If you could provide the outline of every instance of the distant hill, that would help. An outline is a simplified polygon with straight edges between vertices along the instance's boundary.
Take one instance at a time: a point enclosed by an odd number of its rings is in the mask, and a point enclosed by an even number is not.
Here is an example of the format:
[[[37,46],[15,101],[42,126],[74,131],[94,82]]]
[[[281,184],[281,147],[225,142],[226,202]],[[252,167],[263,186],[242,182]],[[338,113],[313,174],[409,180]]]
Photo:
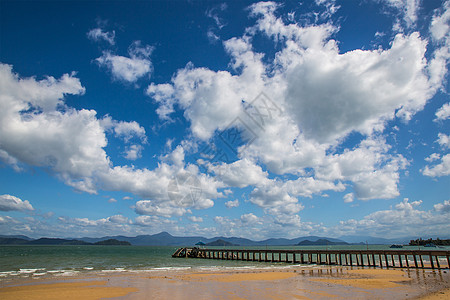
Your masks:
[[[0,237],[0,245],[21,245],[25,244],[29,242],[29,240],[22,239],[20,238],[16,238]]]
[[[377,244],[408,244],[410,240],[418,238],[416,237],[409,237],[390,239],[377,238],[368,236],[343,236],[338,239],[329,237],[311,236],[300,237],[291,239],[281,238],[272,238],[260,241],[256,241],[244,238],[236,237],[228,237],[218,236],[220,237],[207,238],[200,236],[193,236],[183,237],[173,236],[167,232],[150,235],[141,235],[133,237],[129,237],[120,235],[116,236],[108,236],[97,238],[84,237],[82,238],[76,238],[54,239],[46,238],[35,240],[25,236],[16,235],[4,236],[0,236],[0,245],[9,245],[13,244],[20,245],[24,244],[69,245],[73,244],[78,245],[83,245],[82,241],[87,244],[93,244],[110,239],[127,242],[132,245],[153,246],[174,246],[178,247],[189,246],[194,246],[198,241],[202,241],[206,244],[221,240],[233,245],[248,246],[294,246],[303,241],[308,241],[314,245],[327,245],[319,240],[327,240],[329,245],[362,244],[360,243]]]
[[[29,245],[89,245],[89,243],[83,241],[75,240],[71,240],[56,238],[40,238],[40,239],[29,241],[26,243]]]
[[[126,241],[121,241],[114,239],[107,239],[109,240],[105,240],[94,243],[94,245],[118,245],[122,246],[124,245],[128,246],[132,244]]]
[[[28,240],[17,238],[9,238],[0,238],[0,245],[131,245],[129,242],[116,240],[117,239],[111,239],[94,243],[89,243],[84,241],[72,239],[50,238],[42,238],[34,240]]]
[[[218,240],[211,242],[205,244],[205,246],[239,246],[239,245],[228,242],[221,239],[218,239]]]
[[[33,240],[33,239],[28,237],[24,235],[0,235],[0,238],[15,238],[27,240],[30,241],[28,240]]]
[[[317,246],[334,245],[349,245],[348,243],[341,241],[340,242],[330,241],[326,239],[319,239],[315,241],[305,240],[304,240],[298,243],[297,245],[302,246],[308,246],[313,245]]]

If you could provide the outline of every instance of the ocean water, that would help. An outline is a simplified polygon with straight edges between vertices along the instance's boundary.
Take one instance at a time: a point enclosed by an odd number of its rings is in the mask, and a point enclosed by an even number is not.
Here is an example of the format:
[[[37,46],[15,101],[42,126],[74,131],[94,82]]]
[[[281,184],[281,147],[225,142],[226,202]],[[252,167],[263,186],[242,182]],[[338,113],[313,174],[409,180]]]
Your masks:
[[[89,274],[97,272],[105,273],[112,272],[130,272],[167,270],[202,269],[209,269],[213,270],[222,269],[261,268],[291,268],[293,264],[281,263],[275,263],[204,259],[172,258],[171,255],[176,251],[177,247],[133,246],[72,246],[0,246],[0,280],[15,277],[38,278],[42,276],[65,276]],[[341,246],[269,247],[230,247],[230,249],[341,249],[366,250],[367,246],[354,245],[350,246]],[[385,245],[368,245],[369,249],[390,249]],[[418,247],[406,247],[403,249],[418,249]]]

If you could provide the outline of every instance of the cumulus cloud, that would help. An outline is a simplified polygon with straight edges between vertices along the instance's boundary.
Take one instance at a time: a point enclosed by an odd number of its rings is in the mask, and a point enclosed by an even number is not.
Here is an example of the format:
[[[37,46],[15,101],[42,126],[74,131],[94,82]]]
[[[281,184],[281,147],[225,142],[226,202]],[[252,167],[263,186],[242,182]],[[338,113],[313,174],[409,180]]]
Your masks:
[[[258,223],[259,219],[257,216],[252,213],[247,213],[249,214],[245,214],[241,215],[240,220],[245,224],[251,224]]]
[[[344,202],[346,203],[350,203],[354,201],[354,194],[352,193],[348,193],[344,195]]]
[[[267,180],[268,173],[263,171],[261,167],[257,165],[248,159],[245,159],[234,162],[230,164],[223,163],[219,165],[209,165],[209,170],[215,173],[216,177],[218,178],[228,186],[233,187],[238,187],[242,188],[251,185],[257,185],[262,183]]]
[[[139,142],[143,144],[147,144],[148,142],[145,129],[141,126],[135,121],[126,122],[124,121],[117,121],[113,119],[107,115],[100,122],[104,129],[108,132],[114,132],[115,137],[122,139],[126,143],[135,142]],[[124,153],[124,157],[129,160],[135,160],[142,157],[143,146],[139,144],[133,144],[127,146]]]
[[[188,219],[193,222],[203,222],[203,218],[201,217],[193,216],[189,216]]]
[[[154,215],[167,217],[176,216],[181,216],[188,212],[188,210],[182,207],[177,206],[172,203],[164,202],[166,203],[157,204],[150,200],[141,200],[137,202],[136,201],[135,210],[136,213],[142,215]]]
[[[422,171],[423,175],[431,177],[438,177],[450,175],[450,154],[443,155],[439,163],[429,166],[428,164]]]
[[[114,30],[110,32],[106,32],[101,28],[93,28],[95,29],[91,29],[87,34],[87,37],[91,40],[97,42],[101,41],[105,41],[111,45],[115,45],[115,32]]]
[[[287,90],[286,99],[295,119],[307,136],[320,142],[330,142],[344,137],[354,130],[363,134],[371,134],[374,130],[381,131],[384,127],[384,122],[397,116],[409,120],[414,113],[422,109],[426,102],[430,97],[430,86],[424,73],[425,65],[424,57],[426,42],[421,39],[418,34],[414,33],[409,36],[397,35],[392,44],[391,48],[387,50],[365,51],[360,50],[339,54],[333,40],[324,46],[324,51],[305,51],[287,58],[290,62],[287,72]]]
[[[435,113],[436,117],[435,121],[442,121],[446,120],[450,118],[450,103],[446,103]]]
[[[337,42],[330,37],[340,29],[330,23],[301,25],[293,23],[288,24],[274,14],[280,5],[273,2],[261,2],[249,6],[250,16],[256,19],[254,26],[247,28],[244,36],[231,38],[222,44],[231,58],[230,64],[236,73],[197,68],[190,64],[176,72],[169,83],[148,86],[147,93],[159,105],[158,112],[161,119],[167,119],[178,108],[183,109],[185,118],[190,122],[192,135],[202,140],[207,140],[228,126],[238,115],[257,137],[245,150],[239,149],[239,160],[232,164],[209,165],[210,170],[227,185],[240,187],[255,185],[253,203],[263,207],[269,206],[262,196],[265,184],[266,176],[258,164],[264,164],[270,172],[298,176],[299,189],[292,189],[278,199],[285,199],[285,204],[296,203],[296,197],[308,197],[326,190],[345,190],[344,181],[349,181],[354,189],[354,197],[363,200],[398,197],[399,171],[403,169],[410,163],[401,155],[392,154],[382,135],[387,122],[396,118],[408,122],[414,114],[420,111],[441,85],[442,77],[431,76],[432,70],[425,57],[428,42],[416,32],[408,34],[397,34],[387,49],[359,50],[341,53]],[[250,102],[263,90],[268,92],[268,96],[281,111],[274,120],[266,120],[263,127],[247,118]],[[280,46],[272,61],[253,51],[252,39],[256,34],[262,34]],[[358,147],[334,155],[334,149],[351,134],[356,132],[362,135],[363,140]],[[406,1],[405,17],[412,24],[415,20],[417,9],[415,1]],[[333,1],[318,1],[319,5],[334,5]],[[305,175],[307,169],[312,170],[312,175]],[[250,161],[256,162],[242,169]]]
[[[213,205],[212,199],[223,196],[217,190],[222,184],[209,176],[198,174],[198,168],[192,165],[185,167],[183,157],[177,163],[167,162],[160,163],[154,170],[136,168],[132,166],[114,166],[105,151],[107,143],[105,130],[114,130],[116,136],[127,142],[136,137],[143,143],[147,142],[144,128],[134,121],[130,122],[115,121],[108,117],[98,119],[94,110],[78,110],[65,106],[63,99],[66,94],[83,94],[85,90],[78,79],[70,75],[63,75],[59,80],[52,77],[39,81],[34,78],[21,79],[18,75],[13,73],[11,66],[2,64],[0,68],[0,118],[2,142],[0,146],[0,158],[6,163],[14,164],[13,168],[20,169],[20,164],[42,167],[51,171],[68,185],[80,191],[96,193],[98,189],[129,192],[146,199],[153,199],[160,202],[170,201],[167,192],[168,183],[178,174],[191,173],[198,176],[202,189],[202,195],[195,204],[195,208],[207,208]],[[129,146],[127,154],[129,158],[138,158],[140,149]],[[57,109],[63,106],[63,110]]]
[[[434,208],[437,212],[444,213],[450,213],[450,200],[446,200],[442,203],[439,203],[435,205],[434,204]]]
[[[93,110],[77,110],[67,107],[64,111],[57,108],[64,105],[63,98],[67,94],[79,95],[85,92],[78,78],[65,74],[59,80],[52,77],[38,81],[34,78],[21,79],[18,75],[13,73],[11,66],[2,64],[0,68],[1,85],[0,104],[0,134],[2,138],[1,149],[8,159],[4,162],[19,162],[34,166],[39,166],[52,170],[67,184],[84,191],[95,192],[91,177],[96,171],[109,167],[109,161],[103,149],[107,143],[104,132]]]
[[[129,160],[135,160],[142,157],[142,153],[143,147],[142,145],[132,145],[128,147],[127,146],[124,157]]]
[[[438,87],[442,88],[444,79],[448,71],[448,65],[450,58],[450,1],[446,1],[441,8],[436,9],[433,16],[430,26],[431,40],[437,48],[434,52],[431,60],[429,66],[430,80]],[[448,116],[448,106],[443,105],[442,117]],[[441,118],[437,115],[437,121]]]
[[[163,226],[168,230],[170,226],[174,224],[174,221],[166,219],[164,219],[158,216],[151,216],[143,215],[135,218],[134,224],[137,225],[144,227],[156,228],[157,229]]]
[[[446,133],[439,133],[437,143],[444,149],[449,149],[450,147],[450,136],[445,134]]]
[[[128,48],[128,53],[130,57],[116,55],[108,51],[104,51],[102,56],[96,59],[97,63],[101,66],[106,67],[111,73],[114,79],[130,83],[134,83],[139,79],[152,72],[152,64],[149,58],[153,49],[153,47],[146,45],[147,46],[142,46],[140,41],[136,41]]]
[[[414,235],[421,234],[428,235],[445,234],[449,231],[447,201],[438,204],[434,206],[435,211],[440,212],[440,214],[435,214],[431,211],[420,210],[421,201],[410,201],[406,197],[403,201],[397,204],[392,209],[377,211],[366,216],[359,220],[352,219],[340,222],[335,228],[330,228],[329,231],[339,235],[352,234],[352,235],[362,233],[382,237],[387,235],[401,237],[410,234]]]
[[[239,205],[239,200],[237,199],[233,200],[232,200],[225,202],[225,206],[228,208],[232,208],[240,206]]]
[[[441,9],[437,9],[432,19],[430,27],[430,31],[434,40],[438,41],[449,38],[450,26],[450,1],[445,1]]]
[[[0,211],[31,211],[35,209],[32,206],[29,202],[30,201],[24,200],[24,201],[14,196],[6,194],[2,195],[0,195]]]
[[[113,223],[124,224],[128,223],[129,221],[129,219],[128,218],[123,216],[124,215],[113,215],[115,216],[108,217],[107,220]]]
[[[107,130],[111,130],[114,131],[115,136],[123,139],[127,144],[132,138],[136,137],[140,139],[143,143],[147,143],[146,130],[135,121],[125,122],[127,121],[117,121],[113,119],[107,115],[101,121],[102,126]]]
[[[430,162],[436,161],[436,160],[440,159],[441,155],[440,157],[440,154],[436,153],[432,153],[430,156],[425,158],[425,161]]]

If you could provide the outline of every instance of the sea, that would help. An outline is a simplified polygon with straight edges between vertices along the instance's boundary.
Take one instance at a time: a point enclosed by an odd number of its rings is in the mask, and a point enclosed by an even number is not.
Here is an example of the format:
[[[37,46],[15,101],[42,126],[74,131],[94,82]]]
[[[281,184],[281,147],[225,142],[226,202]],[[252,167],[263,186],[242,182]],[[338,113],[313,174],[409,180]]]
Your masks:
[[[80,276],[99,273],[126,272],[158,271],[169,270],[210,270],[282,268],[302,267],[302,265],[295,265],[282,262],[276,263],[229,260],[200,259],[190,258],[171,258],[178,247],[172,246],[99,246],[90,245],[50,246],[24,246],[9,245],[0,247],[0,281],[7,279],[20,278],[39,278],[53,276]],[[346,245],[344,246],[290,246],[248,247],[228,247],[230,249],[305,249],[374,250],[389,249],[389,245]],[[419,247],[407,246],[402,249],[419,249]],[[442,247],[441,249],[450,250],[450,247]],[[304,267],[311,267],[311,265],[304,265]],[[221,249],[226,249],[227,247],[219,247]]]

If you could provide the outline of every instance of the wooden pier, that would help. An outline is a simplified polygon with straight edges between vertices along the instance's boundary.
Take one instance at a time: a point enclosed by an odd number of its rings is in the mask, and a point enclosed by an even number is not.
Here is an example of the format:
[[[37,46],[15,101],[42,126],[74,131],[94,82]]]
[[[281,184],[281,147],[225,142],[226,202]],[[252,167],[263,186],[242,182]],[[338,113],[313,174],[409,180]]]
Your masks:
[[[184,257],[210,259],[233,260],[267,262],[281,262],[299,264],[334,265],[355,266],[365,266],[387,268],[417,268],[450,269],[450,250],[282,250],[230,249],[205,249],[184,247],[177,250],[171,257]]]

